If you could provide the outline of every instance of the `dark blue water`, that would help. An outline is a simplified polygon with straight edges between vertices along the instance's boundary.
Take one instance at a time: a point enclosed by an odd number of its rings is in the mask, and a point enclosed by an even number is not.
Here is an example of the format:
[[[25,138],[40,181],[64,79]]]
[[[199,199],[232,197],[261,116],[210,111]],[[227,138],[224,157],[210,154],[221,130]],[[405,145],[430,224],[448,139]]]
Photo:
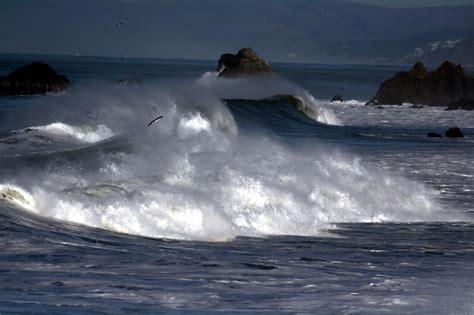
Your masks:
[[[7,313],[210,313],[219,311],[285,313],[362,313],[471,314],[474,309],[473,290],[474,226],[471,219],[474,211],[473,115],[427,108],[417,109],[406,107],[368,108],[357,102],[330,105],[326,100],[338,92],[347,99],[368,100],[375,92],[379,82],[401,68],[380,66],[274,65],[275,71],[284,79],[270,82],[221,81],[204,72],[214,69],[211,62],[58,57],[41,57],[76,84],[60,96],[0,97],[0,313]],[[315,96],[304,100],[319,116],[320,123],[286,102],[230,101],[225,103],[220,99],[269,97],[276,92]],[[466,139],[427,139],[427,131],[442,131],[455,124],[463,129]],[[0,61],[0,73],[8,72],[33,57],[4,56]],[[123,77],[138,77],[146,82],[139,86],[116,86],[112,82]],[[323,124],[325,115],[334,113],[341,125]],[[146,123],[160,113],[164,118],[149,128]]]

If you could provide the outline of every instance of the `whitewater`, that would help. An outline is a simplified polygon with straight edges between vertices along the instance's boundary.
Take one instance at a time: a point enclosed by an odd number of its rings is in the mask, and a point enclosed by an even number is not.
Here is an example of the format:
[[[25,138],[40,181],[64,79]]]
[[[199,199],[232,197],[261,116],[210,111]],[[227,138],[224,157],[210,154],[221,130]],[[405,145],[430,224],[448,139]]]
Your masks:
[[[365,107],[362,99],[330,104],[315,85],[328,85],[316,66],[313,81],[305,84],[307,76],[297,77],[301,66],[282,65],[276,78],[219,79],[206,63],[149,64],[156,74],[142,85],[122,86],[97,75],[103,60],[84,60],[75,86],[62,94],[0,99],[0,209],[2,236],[0,312],[123,312],[189,310],[199,312],[222,311],[359,312],[368,313],[443,310],[467,314],[473,309],[470,259],[474,252],[473,216],[474,184],[472,113],[447,112],[437,108],[413,108],[407,106]],[[461,127],[468,137],[461,140],[425,138],[426,132],[454,126]],[[341,85],[356,98],[367,87],[340,78],[331,83],[336,87]],[[136,72],[137,63],[109,60],[110,64]],[[360,77],[376,69],[345,69]],[[161,114],[163,118],[147,127],[148,122]]]

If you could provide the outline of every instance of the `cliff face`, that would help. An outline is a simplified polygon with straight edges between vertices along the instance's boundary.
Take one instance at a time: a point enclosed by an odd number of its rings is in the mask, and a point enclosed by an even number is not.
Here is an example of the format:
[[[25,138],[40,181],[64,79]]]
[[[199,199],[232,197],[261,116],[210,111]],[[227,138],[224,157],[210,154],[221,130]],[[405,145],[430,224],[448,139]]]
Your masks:
[[[219,77],[237,77],[242,76],[255,75],[270,74],[272,71],[271,67],[268,62],[260,58],[252,49],[248,48],[242,48],[236,55],[227,53],[222,55],[221,56],[218,62],[218,66],[217,70],[219,73]]]
[[[474,79],[464,69],[461,65],[455,65],[448,61],[444,61],[439,68],[434,71],[429,72],[421,62],[417,62],[409,72],[402,71],[398,73],[392,78],[383,82],[380,86],[376,95],[370,103],[382,105],[387,104],[401,105],[403,103],[421,104],[433,106],[447,106],[451,103],[466,99],[474,99]]]
[[[0,95],[8,95],[12,96],[23,95],[31,95],[44,94],[50,92],[59,92],[67,88],[71,83],[65,76],[57,74],[49,65],[43,63],[35,62],[29,65],[20,67],[16,70],[5,76],[0,77]]]

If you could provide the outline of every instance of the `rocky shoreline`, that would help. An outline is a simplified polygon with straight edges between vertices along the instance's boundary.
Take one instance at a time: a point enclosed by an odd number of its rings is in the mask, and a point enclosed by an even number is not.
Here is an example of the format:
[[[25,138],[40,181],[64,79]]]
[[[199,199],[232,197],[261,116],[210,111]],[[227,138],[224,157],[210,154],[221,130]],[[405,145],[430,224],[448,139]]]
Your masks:
[[[370,100],[366,105],[401,105],[405,103],[410,103],[416,105],[421,105],[445,107],[452,109],[461,109],[472,110],[474,101],[474,78],[464,69],[462,65],[455,65],[448,61],[444,61],[435,71],[428,71],[424,64],[417,61],[409,72],[403,71],[399,72],[389,79],[383,82],[380,86],[375,97]]]

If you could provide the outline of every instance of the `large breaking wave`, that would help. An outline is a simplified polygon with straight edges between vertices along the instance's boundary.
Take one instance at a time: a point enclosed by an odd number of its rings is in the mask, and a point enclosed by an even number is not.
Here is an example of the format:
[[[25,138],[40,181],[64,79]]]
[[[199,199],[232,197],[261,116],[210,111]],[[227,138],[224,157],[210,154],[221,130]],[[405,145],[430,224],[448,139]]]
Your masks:
[[[320,144],[289,147],[257,133],[241,133],[232,113],[221,99],[244,98],[259,99],[278,94],[298,95],[305,108],[297,108],[316,120],[327,124],[340,122],[330,110],[318,106],[310,94],[284,81],[219,80],[209,74],[192,83],[172,82],[132,87],[102,86],[82,88],[62,96],[48,98],[49,106],[61,120],[22,130],[22,138],[41,133],[42,145],[49,146],[50,158],[39,167],[29,166],[3,172],[0,181],[0,198],[5,205],[33,212],[42,216],[125,233],[155,237],[208,240],[229,240],[238,235],[257,236],[271,234],[320,235],[339,222],[403,222],[442,219],[435,192],[419,184],[364,165],[359,159]],[[73,145],[84,143],[95,145],[94,150],[85,152],[77,150],[74,161],[68,160],[54,141],[59,138]],[[104,151],[101,142],[118,135],[126,139],[133,149]],[[1,139],[10,146],[24,146],[24,141],[10,141],[17,133]],[[159,114],[164,118],[148,128],[147,123]],[[282,119],[279,124],[291,123]]]

